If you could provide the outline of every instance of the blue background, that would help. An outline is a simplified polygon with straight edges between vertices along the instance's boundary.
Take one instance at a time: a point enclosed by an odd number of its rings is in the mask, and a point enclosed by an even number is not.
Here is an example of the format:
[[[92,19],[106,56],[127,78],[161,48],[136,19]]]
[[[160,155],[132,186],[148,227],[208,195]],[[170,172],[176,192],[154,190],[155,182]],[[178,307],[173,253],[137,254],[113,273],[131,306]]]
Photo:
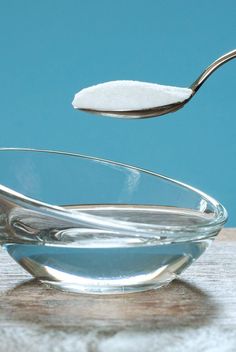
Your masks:
[[[98,117],[74,111],[71,105],[74,93],[86,86],[110,80],[129,79],[181,86],[189,86],[207,65],[226,52],[236,47],[236,0],[215,1],[173,0],[43,0],[39,1],[25,0],[0,0],[0,78],[0,105],[1,125],[0,146],[40,147],[78,152],[132,164],[153,170],[193,185],[220,200],[229,211],[230,219],[227,226],[236,226],[236,138],[236,114],[235,110],[236,88],[236,60],[230,62],[216,72],[199,91],[192,101],[183,110],[163,117],[145,120],[127,121]]]

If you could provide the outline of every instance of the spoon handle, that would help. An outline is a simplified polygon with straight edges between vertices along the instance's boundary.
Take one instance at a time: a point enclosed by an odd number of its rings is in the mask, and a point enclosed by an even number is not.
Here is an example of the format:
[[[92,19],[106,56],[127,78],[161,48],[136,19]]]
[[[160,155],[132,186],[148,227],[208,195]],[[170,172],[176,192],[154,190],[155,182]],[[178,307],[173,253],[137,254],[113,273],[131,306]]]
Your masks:
[[[236,58],[236,49],[235,49],[231,51],[222,56],[215,61],[209,66],[204,70],[204,71],[190,87],[193,91],[195,94],[197,91],[201,86],[215,70],[225,63],[234,58]]]

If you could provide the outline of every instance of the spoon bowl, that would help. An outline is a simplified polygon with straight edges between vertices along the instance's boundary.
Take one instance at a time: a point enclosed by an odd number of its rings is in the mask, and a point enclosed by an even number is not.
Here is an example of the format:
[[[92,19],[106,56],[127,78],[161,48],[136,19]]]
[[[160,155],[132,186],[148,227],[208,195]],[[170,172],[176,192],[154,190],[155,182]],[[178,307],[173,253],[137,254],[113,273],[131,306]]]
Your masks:
[[[161,116],[178,110],[185,106],[191,99],[202,85],[215,70],[225,63],[236,57],[236,49],[229,52],[219,58],[210,65],[204,71],[189,88],[181,88],[164,86],[132,81],[119,81],[109,82],[84,89],[76,94],[73,103],[74,108],[83,111],[99,115],[121,118],[136,119]],[[172,96],[169,104],[162,104],[160,100],[157,104],[153,98],[147,104],[147,98],[153,93],[153,89],[158,88],[161,95],[167,88],[177,89],[180,91],[185,89],[189,94],[184,98],[180,99],[176,94],[176,98],[173,102],[173,96]],[[115,99],[119,99],[121,94],[120,85],[117,85],[116,82],[128,82],[132,83],[131,88],[136,84],[136,88],[149,85],[149,92],[147,91],[142,95],[140,89],[138,93],[134,90],[135,93],[130,89],[123,92],[123,99],[117,109],[117,103],[113,106],[108,102],[112,102]],[[94,99],[101,99],[101,101],[105,98],[106,103],[103,108],[102,106],[97,107],[94,103]],[[138,108],[134,108],[132,104],[128,103],[136,99]],[[156,101],[158,101],[158,92],[157,92]],[[169,91],[166,98],[169,99]],[[111,108],[107,108],[107,102]],[[87,103],[84,105],[84,100]],[[104,92],[104,87],[106,88]]]
[[[141,119],[160,116],[166,114],[173,112],[174,112],[180,109],[190,100],[192,96],[191,97],[187,99],[182,102],[178,102],[173,104],[164,105],[164,106],[151,107],[147,109],[133,110],[119,110],[115,111],[97,110],[92,109],[80,108],[79,110],[93,114],[104,116],[119,118],[125,118],[130,119],[132,118],[137,119]]]

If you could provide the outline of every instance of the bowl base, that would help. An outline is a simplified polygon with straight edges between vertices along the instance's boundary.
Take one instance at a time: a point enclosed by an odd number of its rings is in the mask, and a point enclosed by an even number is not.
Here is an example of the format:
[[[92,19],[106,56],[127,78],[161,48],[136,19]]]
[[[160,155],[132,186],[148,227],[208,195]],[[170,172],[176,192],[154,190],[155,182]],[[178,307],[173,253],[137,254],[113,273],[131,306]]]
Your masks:
[[[79,285],[74,283],[56,282],[50,281],[40,280],[40,282],[50,288],[54,288],[62,291],[67,292],[83,294],[106,295],[127,294],[140,292],[147,291],[160,288],[169,284],[173,280],[178,277],[176,275],[172,275],[169,280],[163,282],[159,282],[148,284],[137,285],[127,286],[87,286]]]

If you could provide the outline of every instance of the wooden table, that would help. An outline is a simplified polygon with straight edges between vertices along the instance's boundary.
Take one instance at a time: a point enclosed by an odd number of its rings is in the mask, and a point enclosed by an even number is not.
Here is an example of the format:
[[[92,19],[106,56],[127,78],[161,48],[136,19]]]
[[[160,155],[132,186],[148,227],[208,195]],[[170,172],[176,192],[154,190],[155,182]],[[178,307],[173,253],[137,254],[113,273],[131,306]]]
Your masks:
[[[154,291],[124,295],[108,296],[94,296],[64,293],[53,289],[49,289],[33,280],[27,273],[11,260],[3,250],[0,254],[0,351],[7,352],[35,351],[52,352],[70,351],[107,352],[147,352],[162,351],[166,352],[183,351],[236,352],[236,229],[225,229],[206,253],[183,274],[180,279],[173,282],[167,287]]]

